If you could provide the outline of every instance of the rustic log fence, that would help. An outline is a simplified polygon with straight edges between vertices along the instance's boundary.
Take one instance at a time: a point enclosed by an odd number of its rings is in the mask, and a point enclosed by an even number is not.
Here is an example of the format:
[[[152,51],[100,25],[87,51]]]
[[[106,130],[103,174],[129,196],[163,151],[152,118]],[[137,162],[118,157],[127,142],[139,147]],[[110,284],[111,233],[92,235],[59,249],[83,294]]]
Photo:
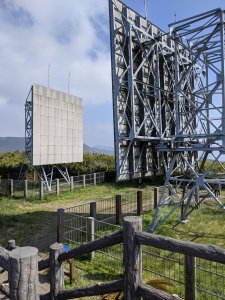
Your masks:
[[[195,268],[195,257],[217,263],[225,264],[225,251],[217,246],[207,245],[201,245],[190,242],[185,242],[166,237],[142,232],[142,221],[140,217],[134,216],[128,216],[124,218],[124,229],[117,232],[94,241],[83,244],[66,252],[63,252],[63,245],[58,243],[53,244],[50,248],[50,255],[48,259],[37,262],[37,248],[25,247],[17,248],[11,251],[0,247],[0,267],[8,271],[9,277],[9,297],[14,300],[21,299],[25,300],[32,299],[72,299],[106,294],[107,293],[124,291],[125,300],[156,299],[166,299],[170,300],[175,299],[181,299],[179,296],[166,293],[145,284],[142,279],[142,247],[149,246],[185,255],[185,300],[193,300],[197,299],[196,295]],[[89,287],[64,290],[64,262],[70,259],[76,259],[85,254],[90,255],[95,251],[119,244],[123,243],[124,254],[123,265],[123,278],[118,280],[99,284]],[[38,269],[42,270],[50,267],[50,293],[40,296],[38,288]]]

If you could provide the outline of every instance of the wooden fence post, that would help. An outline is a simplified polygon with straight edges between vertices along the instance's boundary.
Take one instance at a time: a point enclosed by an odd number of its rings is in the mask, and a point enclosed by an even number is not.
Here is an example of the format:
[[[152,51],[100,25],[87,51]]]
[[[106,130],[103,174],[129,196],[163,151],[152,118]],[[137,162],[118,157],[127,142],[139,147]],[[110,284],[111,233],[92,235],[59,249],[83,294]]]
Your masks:
[[[94,175],[94,185],[96,185],[96,173],[92,174]]]
[[[95,240],[95,219],[92,217],[88,217],[87,220],[87,242],[90,242]],[[89,259],[92,260],[94,258],[95,254],[96,253],[92,252],[89,255]]]
[[[142,215],[143,211],[143,192],[141,191],[137,191],[137,214],[138,216]]]
[[[58,299],[58,295],[59,293],[64,291],[64,263],[58,261],[58,256],[65,251],[63,249],[63,244],[60,244],[56,243],[50,246],[50,300],[53,300]]]
[[[7,250],[11,251],[19,247],[16,246],[16,244],[15,240],[9,240],[7,246]]]
[[[70,179],[70,191],[72,192],[74,189],[74,185],[73,176],[71,176]]]
[[[57,242],[59,243],[63,243],[64,241],[64,228],[65,214],[65,210],[61,208],[57,210]]]
[[[59,180],[57,177],[56,182],[56,195],[58,196],[60,193],[60,189]]]
[[[122,200],[121,195],[116,195],[116,224],[120,224],[118,225],[122,224]]]
[[[196,258],[192,256],[186,255],[185,256],[185,300],[195,300],[196,298],[195,284],[196,272],[195,266],[196,262]]]
[[[27,180],[24,180],[24,198],[27,198],[28,192],[28,184]]]
[[[137,243],[135,238],[135,234],[142,231],[142,218],[135,216],[128,216],[124,218],[123,244],[124,246],[123,254],[124,274],[124,299],[129,300],[139,300],[142,298],[138,294],[138,287],[141,282],[142,278],[142,253],[141,244]]]
[[[42,199],[43,199],[44,195],[44,182],[41,180],[39,183],[39,198]]]
[[[160,188],[156,187],[154,189],[154,209],[156,209],[158,204],[159,193],[159,189]]]
[[[13,180],[14,179],[10,179],[9,182],[9,194],[12,198],[14,194]]]
[[[69,261],[70,275],[70,284],[74,283],[75,279],[75,269],[74,271],[75,259],[73,258],[72,257]]]
[[[38,263],[38,249],[33,247],[23,247],[12,250],[10,253],[10,258],[9,279],[10,299],[12,300],[19,299],[28,300],[32,299],[36,300],[40,299],[39,292],[39,286]]]
[[[94,217],[92,218],[96,219],[96,202],[91,202],[90,205],[90,217]]]
[[[86,177],[87,176],[83,175],[83,186],[85,189],[86,185]]]

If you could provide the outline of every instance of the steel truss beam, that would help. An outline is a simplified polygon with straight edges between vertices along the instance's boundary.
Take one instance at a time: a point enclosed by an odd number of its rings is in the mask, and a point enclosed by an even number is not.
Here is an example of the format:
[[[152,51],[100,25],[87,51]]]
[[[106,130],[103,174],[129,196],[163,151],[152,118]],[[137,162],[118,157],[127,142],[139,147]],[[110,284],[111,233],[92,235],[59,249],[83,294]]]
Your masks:
[[[219,9],[211,11],[170,25],[170,34],[175,43],[175,61],[174,59],[176,77],[175,86],[176,128],[176,133],[172,139],[174,142],[172,149],[163,149],[159,147],[159,151],[171,152],[172,161],[166,166],[166,179],[160,195],[159,202],[149,231],[152,232],[161,224],[171,216],[178,207],[181,207],[180,221],[185,220],[190,213],[203,201],[208,198],[212,199],[225,211],[225,204],[218,196],[213,193],[213,186],[217,184],[225,185],[225,169],[221,162],[225,160],[225,81],[224,62],[225,58],[224,45],[224,12]],[[180,54],[184,47],[190,54],[190,63],[182,66]],[[223,172],[219,175],[216,171],[219,165]],[[184,88],[188,86],[188,91],[184,92]],[[190,86],[190,77],[193,79]]]
[[[57,173],[57,170],[69,185],[70,179],[67,168],[66,166],[56,165],[49,165],[47,166],[36,166],[35,169],[38,174],[39,178],[44,182],[44,185],[47,191],[50,192],[52,191],[52,184],[55,170]]]
[[[175,134],[176,120],[176,113],[173,99],[175,90],[175,77],[174,50],[175,44],[173,40],[157,27],[149,22],[120,2],[121,1],[109,1],[111,26],[112,69],[113,91],[113,102],[115,142],[116,146],[116,168],[118,180],[137,178],[154,174],[159,175],[164,172],[163,168],[160,164],[160,154],[156,151],[155,146],[163,139],[169,141],[168,137]],[[183,49],[180,55],[183,63],[188,64],[191,62],[189,52]],[[183,89],[188,92],[189,85]],[[185,133],[189,134],[190,130]]]
[[[115,137],[117,179],[122,180],[143,177],[143,176],[165,174],[166,180],[161,192],[159,201],[150,230],[152,232],[170,216],[178,207],[182,208],[180,220],[185,219],[189,213],[205,199],[210,197],[224,210],[224,205],[220,199],[213,194],[212,188],[215,183],[225,183],[225,171],[218,175],[215,171],[217,166],[223,168],[220,161],[225,161],[225,96],[224,11],[217,9],[171,24],[169,34],[164,32],[118,0],[109,0],[110,14],[113,97],[114,129]]]

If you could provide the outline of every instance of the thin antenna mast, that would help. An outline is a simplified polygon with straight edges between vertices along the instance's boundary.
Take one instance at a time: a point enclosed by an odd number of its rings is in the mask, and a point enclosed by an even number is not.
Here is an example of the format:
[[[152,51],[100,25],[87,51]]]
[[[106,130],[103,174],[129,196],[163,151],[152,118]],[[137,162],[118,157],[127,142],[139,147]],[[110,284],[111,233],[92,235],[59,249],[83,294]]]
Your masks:
[[[50,85],[50,63],[48,66],[48,89]]]
[[[69,95],[70,87],[70,73],[68,73],[68,93]]]
[[[144,0],[145,14],[145,18],[147,21],[147,0]]]

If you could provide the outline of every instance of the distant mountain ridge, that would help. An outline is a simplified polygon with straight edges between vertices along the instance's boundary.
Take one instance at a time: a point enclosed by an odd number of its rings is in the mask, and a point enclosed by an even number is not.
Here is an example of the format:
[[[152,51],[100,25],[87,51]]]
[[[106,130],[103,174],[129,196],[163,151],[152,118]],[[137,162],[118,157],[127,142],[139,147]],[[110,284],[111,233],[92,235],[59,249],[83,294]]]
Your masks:
[[[0,152],[13,152],[17,150],[23,152],[25,149],[25,138],[23,137],[0,137]],[[113,148],[101,146],[99,150],[97,147],[91,147],[85,144],[84,145],[84,153],[90,153],[103,154],[107,154],[111,155],[114,153]]]

